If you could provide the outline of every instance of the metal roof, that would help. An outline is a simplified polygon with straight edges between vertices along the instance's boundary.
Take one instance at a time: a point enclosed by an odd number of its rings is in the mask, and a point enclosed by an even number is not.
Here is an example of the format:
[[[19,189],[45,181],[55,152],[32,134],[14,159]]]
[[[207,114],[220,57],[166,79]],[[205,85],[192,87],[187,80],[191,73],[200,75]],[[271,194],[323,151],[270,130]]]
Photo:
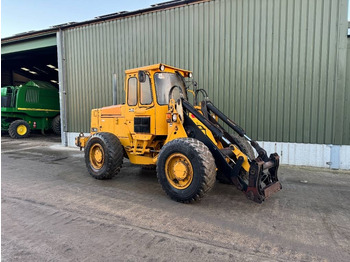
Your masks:
[[[69,22],[62,24],[54,25],[47,29],[35,31],[30,31],[22,33],[17,34],[13,36],[7,37],[1,39],[1,44],[7,44],[15,42],[54,34],[59,30],[91,24],[103,22],[109,20],[113,20],[143,14],[165,9],[169,9],[181,6],[195,4],[195,3],[211,1],[209,0],[174,0],[151,5],[150,7],[133,11],[121,11],[114,13],[98,16],[93,19],[80,22]]]

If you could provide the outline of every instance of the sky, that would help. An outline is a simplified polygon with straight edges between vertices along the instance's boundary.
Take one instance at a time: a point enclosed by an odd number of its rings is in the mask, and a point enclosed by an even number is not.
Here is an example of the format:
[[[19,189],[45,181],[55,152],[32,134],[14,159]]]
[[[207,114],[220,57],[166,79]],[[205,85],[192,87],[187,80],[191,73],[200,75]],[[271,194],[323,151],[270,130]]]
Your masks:
[[[166,0],[86,0],[1,0],[1,38],[7,37],[19,33],[35,30],[47,29],[51,26],[69,22],[79,22],[93,19],[97,16],[104,15],[121,11],[132,11],[149,7],[152,3],[153,4],[168,1]],[[350,22],[350,0],[348,0],[348,19]]]
[[[122,11],[132,11],[149,7],[150,5],[162,2],[166,2],[167,0],[89,0],[6,0],[1,0],[1,38],[7,37],[16,34],[34,30],[48,29],[51,26],[71,22],[79,22],[93,19],[97,16],[99,16]]]

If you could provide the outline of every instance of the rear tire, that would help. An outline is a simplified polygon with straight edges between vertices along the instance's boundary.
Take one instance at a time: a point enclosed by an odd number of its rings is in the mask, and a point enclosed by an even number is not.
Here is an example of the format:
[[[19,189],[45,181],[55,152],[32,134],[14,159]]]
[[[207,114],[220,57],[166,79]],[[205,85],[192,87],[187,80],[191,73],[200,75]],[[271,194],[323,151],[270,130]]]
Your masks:
[[[30,134],[30,127],[28,123],[26,121],[22,120],[16,120],[12,122],[9,127],[8,132],[11,138],[16,139],[27,138]]]
[[[85,148],[85,162],[88,170],[91,176],[97,179],[101,180],[110,179],[114,177],[120,170],[123,162],[123,147],[120,142],[118,138],[114,135],[110,133],[96,133],[89,139]]]
[[[54,118],[53,119],[51,125],[51,127],[53,131],[56,135],[60,135],[61,134],[61,130],[60,115],[58,115]]]
[[[160,151],[157,164],[157,174],[158,180],[166,194],[173,200],[184,203],[189,203],[200,199],[215,185],[216,168],[215,161],[207,146],[206,146],[201,142],[192,138],[181,138],[169,142]]]

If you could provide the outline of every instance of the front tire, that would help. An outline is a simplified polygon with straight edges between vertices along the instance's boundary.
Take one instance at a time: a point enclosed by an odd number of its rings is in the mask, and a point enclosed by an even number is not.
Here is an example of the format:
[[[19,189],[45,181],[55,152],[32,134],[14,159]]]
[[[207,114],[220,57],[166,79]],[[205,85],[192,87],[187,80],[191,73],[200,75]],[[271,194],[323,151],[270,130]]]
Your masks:
[[[27,138],[30,134],[30,127],[28,123],[26,121],[22,120],[15,120],[10,124],[8,132],[11,138],[18,139],[23,138]]]
[[[179,202],[188,203],[201,199],[215,184],[216,168],[215,161],[207,146],[206,146],[201,142],[192,138],[181,138],[169,142],[160,151],[157,164],[157,174],[158,180],[166,194],[172,199]]]
[[[254,150],[250,143],[243,137],[240,136],[236,133],[232,134],[231,135],[233,139],[234,139],[235,143],[243,153],[247,155],[250,159],[251,160],[255,159],[255,155]]]
[[[237,147],[251,160],[255,159],[255,156],[253,148],[250,144],[245,138],[240,136],[236,133],[232,134],[231,135]],[[224,174],[220,171],[218,171],[217,174],[217,179],[220,183],[233,185],[233,183],[230,178],[229,178]],[[247,176],[247,174],[242,167],[240,174],[242,177],[242,178]]]
[[[84,150],[85,152],[85,162],[88,170],[91,176],[95,178],[100,180],[111,179],[119,172],[123,162],[123,147],[120,142],[118,138],[114,135],[110,133],[104,133],[95,133],[89,140]]]

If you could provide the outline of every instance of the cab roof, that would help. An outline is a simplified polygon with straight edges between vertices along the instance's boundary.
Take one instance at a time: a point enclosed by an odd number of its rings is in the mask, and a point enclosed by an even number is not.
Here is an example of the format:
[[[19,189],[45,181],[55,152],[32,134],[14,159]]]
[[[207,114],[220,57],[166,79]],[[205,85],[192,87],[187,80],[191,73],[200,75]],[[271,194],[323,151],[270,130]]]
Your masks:
[[[155,64],[147,66],[141,67],[125,70],[125,74],[129,74],[136,73],[141,70],[143,71],[152,70],[159,70],[160,66],[163,65],[164,65],[165,68],[165,71],[167,71],[166,69],[170,69],[171,70],[183,72],[189,74],[187,73],[192,73],[191,71],[174,67],[161,63],[157,64]]]

